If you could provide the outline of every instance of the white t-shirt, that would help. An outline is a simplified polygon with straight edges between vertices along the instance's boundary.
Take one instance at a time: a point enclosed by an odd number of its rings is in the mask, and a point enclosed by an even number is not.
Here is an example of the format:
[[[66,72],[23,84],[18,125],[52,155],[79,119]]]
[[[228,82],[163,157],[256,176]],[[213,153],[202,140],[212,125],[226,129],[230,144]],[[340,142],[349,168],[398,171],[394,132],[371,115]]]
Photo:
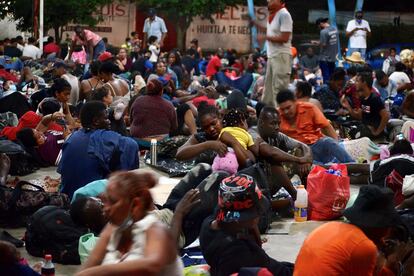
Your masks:
[[[277,12],[271,23],[267,22],[267,36],[279,36],[283,32],[291,32],[288,42],[284,43],[274,43],[267,40],[267,57],[273,57],[277,55],[282,53],[291,54],[291,44],[293,28],[293,22],[292,18],[290,14],[286,8],[283,8]]]
[[[27,57],[29,57],[33,59],[40,59],[42,52],[39,48],[33,45],[27,44],[28,45],[24,46],[22,56]]]
[[[351,48],[367,48],[367,41],[366,39],[367,35],[367,31],[359,30],[355,32],[354,32],[350,39],[349,38]],[[366,20],[362,20],[361,24],[357,24],[359,23],[354,19],[354,20],[349,21],[346,30],[346,32],[350,32],[354,30],[356,28],[367,28],[370,33],[371,31],[369,24]]]
[[[143,32],[146,33],[148,38],[151,36],[156,36],[157,38],[157,43],[158,41],[159,43],[163,33],[167,33],[167,30],[166,25],[163,19],[157,16],[155,16],[155,18],[152,22],[149,17],[145,20],[144,25]]]
[[[69,102],[71,105],[76,106],[79,99],[79,89],[80,91],[79,83],[79,79],[73,75],[69,73],[67,73],[61,76],[61,78],[65,79],[71,86],[71,90]]]
[[[403,84],[406,84],[411,82],[409,77],[408,76],[405,72],[393,72],[389,77],[389,79],[395,82],[399,86]]]
[[[149,50],[150,52],[151,50],[151,56],[149,60],[153,63],[158,61],[158,56],[160,52],[160,49],[158,48],[154,45],[150,45]]]

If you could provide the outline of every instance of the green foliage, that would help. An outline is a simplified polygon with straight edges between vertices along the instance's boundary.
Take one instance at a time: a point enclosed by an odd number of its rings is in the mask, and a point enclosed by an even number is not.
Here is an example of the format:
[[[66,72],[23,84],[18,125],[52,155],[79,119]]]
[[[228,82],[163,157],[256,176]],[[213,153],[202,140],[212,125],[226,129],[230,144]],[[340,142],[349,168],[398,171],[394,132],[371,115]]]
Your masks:
[[[47,29],[53,28],[55,29],[66,25],[71,22],[90,25],[95,25],[100,19],[99,17],[92,15],[97,11],[100,6],[113,2],[110,0],[44,0],[44,28]],[[33,0],[10,0],[0,2],[0,17],[4,18],[7,14],[11,14],[16,21],[18,21],[17,26],[19,30],[32,31],[33,25]]]
[[[151,7],[155,8],[165,14],[172,19],[174,19],[180,23],[188,26],[191,22],[194,17],[199,16],[212,19],[212,15],[218,12],[223,12],[227,6],[234,6],[240,4],[246,4],[246,0],[137,0],[138,5],[141,7]]]

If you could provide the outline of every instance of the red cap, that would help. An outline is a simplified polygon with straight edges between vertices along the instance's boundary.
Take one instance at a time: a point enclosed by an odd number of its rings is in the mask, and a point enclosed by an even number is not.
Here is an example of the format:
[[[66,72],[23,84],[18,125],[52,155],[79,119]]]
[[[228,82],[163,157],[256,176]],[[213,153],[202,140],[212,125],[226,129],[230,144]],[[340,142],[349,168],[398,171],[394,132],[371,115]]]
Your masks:
[[[45,256],[45,260],[47,261],[51,261],[52,259],[52,255],[48,254],[46,255]]]
[[[106,51],[104,52],[100,55],[99,54],[98,60],[102,62],[106,61],[112,58],[113,57],[111,53]]]

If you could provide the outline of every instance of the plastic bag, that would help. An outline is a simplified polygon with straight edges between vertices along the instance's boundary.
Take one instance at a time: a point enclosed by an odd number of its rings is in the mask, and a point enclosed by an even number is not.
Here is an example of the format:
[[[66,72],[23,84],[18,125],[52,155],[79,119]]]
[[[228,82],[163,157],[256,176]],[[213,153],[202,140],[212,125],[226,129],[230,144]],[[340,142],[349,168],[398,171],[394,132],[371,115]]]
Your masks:
[[[307,179],[307,187],[309,203],[308,210],[308,218],[311,220],[333,220],[339,218],[342,214],[350,197],[350,178],[349,178],[346,166],[342,164],[333,164],[329,170],[319,166],[315,166],[310,173]]]

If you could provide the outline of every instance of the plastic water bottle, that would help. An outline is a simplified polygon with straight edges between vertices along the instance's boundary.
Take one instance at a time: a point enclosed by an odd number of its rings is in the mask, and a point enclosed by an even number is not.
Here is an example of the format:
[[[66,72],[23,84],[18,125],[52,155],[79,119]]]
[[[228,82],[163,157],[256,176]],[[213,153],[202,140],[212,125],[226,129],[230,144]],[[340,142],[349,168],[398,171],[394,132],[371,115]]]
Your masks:
[[[157,165],[157,141],[156,139],[152,139],[151,142],[150,152],[151,154],[151,165]]]
[[[294,203],[294,217],[296,222],[302,222],[307,221],[307,217],[308,199],[308,194],[304,186],[300,184],[297,188],[297,197],[295,202]]]
[[[52,262],[52,255],[45,255],[45,262],[43,262],[41,269],[41,275],[44,276],[54,276],[55,274],[55,268],[53,263]]]

